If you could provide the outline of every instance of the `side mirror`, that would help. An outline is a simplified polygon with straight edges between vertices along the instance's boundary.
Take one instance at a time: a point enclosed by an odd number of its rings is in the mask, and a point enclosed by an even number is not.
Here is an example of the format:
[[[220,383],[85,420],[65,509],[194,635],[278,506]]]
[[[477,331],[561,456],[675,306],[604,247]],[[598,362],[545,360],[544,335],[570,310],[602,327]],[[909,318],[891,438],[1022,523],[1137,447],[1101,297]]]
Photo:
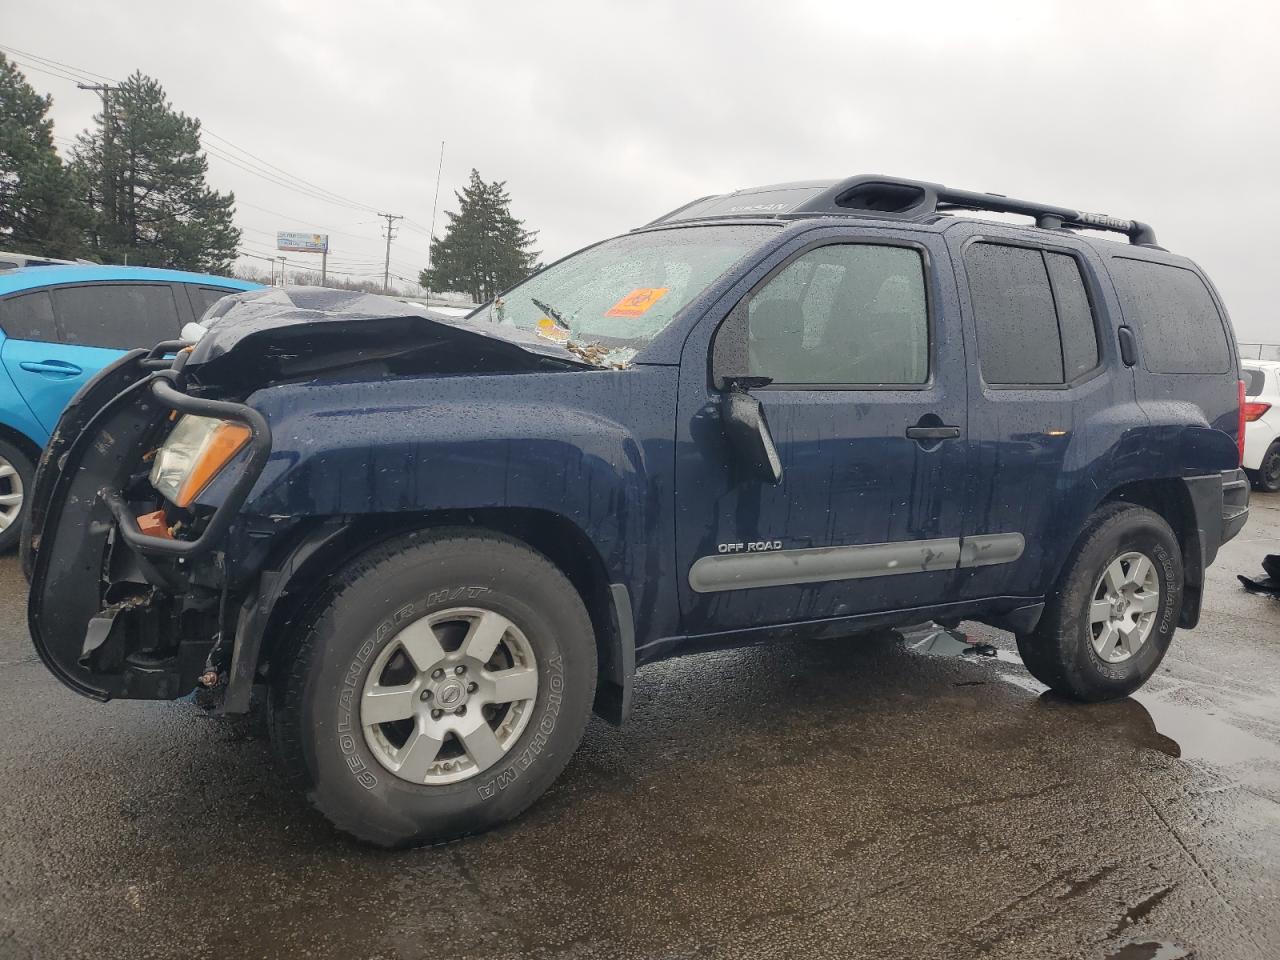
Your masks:
[[[720,410],[725,432],[737,463],[752,477],[775,485],[781,481],[783,474],[782,466],[761,403],[747,391],[752,387],[764,386],[771,382],[767,377],[735,377],[730,381],[728,391],[722,397]]]

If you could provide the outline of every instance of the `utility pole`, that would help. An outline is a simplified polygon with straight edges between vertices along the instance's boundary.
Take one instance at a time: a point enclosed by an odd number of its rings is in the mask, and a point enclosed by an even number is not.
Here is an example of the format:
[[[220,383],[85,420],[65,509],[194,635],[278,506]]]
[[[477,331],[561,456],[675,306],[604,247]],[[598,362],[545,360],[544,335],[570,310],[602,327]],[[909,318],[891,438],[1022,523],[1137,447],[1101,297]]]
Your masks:
[[[386,251],[384,265],[384,294],[389,292],[389,263],[391,242],[395,234],[394,221],[405,218],[401,215],[396,215],[385,213],[378,213],[379,217],[386,219],[387,223],[386,228]]]
[[[438,198],[441,179],[445,146],[446,141],[442,140],[438,168],[429,234],[426,266],[424,272],[428,274],[431,267],[432,249],[438,204]],[[426,288],[426,298],[429,304],[431,293],[429,284]]]
[[[280,285],[282,289],[287,287],[285,272],[286,258],[282,255],[277,258],[280,262]]]
[[[92,84],[76,83],[79,89],[99,93],[102,102],[103,132],[102,162],[103,166],[103,207],[107,215],[108,224],[113,226],[118,222],[115,193],[115,183],[111,163],[113,149],[112,144],[112,117],[109,104],[109,94],[118,88],[105,84]]]

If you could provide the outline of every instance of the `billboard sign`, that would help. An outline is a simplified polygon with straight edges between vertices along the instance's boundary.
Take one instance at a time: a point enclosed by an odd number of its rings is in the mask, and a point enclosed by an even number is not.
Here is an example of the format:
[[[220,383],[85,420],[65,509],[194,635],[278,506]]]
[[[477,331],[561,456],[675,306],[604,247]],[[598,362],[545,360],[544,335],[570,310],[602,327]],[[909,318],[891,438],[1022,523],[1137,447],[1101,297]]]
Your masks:
[[[313,253],[327,253],[328,245],[328,236],[321,234],[289,232],[277,232],[277,249],[281,251],[287,251]]]

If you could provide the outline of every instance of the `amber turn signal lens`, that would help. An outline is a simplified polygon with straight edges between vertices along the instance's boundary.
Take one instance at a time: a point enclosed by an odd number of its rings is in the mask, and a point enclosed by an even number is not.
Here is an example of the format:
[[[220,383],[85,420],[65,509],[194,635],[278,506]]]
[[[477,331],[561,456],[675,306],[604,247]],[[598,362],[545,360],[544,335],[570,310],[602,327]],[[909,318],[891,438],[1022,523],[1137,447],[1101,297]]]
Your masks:
[[[222,421],[212,431],[182,484],[174,501],[178,507],[188,507],[219,472],[250,440],[252,433],[249,427],[238,422]]]

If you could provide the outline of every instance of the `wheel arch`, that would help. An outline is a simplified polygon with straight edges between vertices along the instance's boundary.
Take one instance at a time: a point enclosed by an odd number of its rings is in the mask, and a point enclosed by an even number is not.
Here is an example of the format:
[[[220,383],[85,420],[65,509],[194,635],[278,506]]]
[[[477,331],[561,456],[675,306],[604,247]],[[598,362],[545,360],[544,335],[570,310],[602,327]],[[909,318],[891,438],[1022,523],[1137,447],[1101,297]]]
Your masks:
[[[1184,582],[1178,626],[1192,629],[1198,622],[1202,600],[1205,571],[1207,565],[1194,504],[1186,482],[1181,478],[1162,478],[1134,481],[1123,484],[1110,491],[1098,506],[1116,502],[1132,503],[1149,509],[1161,516],[1171,527],[1182,551]]]
[[[33,469],[38,462],[41,451],[41,446],[24,433],[9,424],[0,421],[0,439],[7,441],[20,449],[29,458]]]
[[[328,576],[360,554],[386,540],[415,531],[449,528],[506,535],[538,551],[563,572],[582,598],[592,624],[599,658],[595,712],[613,724],[621,724],[629,711],[634,659],[634,637],[629,595],[624,585],[611,583],[601,556],[586,534],[567,517],[547,510],[502,507],[367,515],[316,519],[294,533],[265,565],[258,592],[246,600],[240,616],[226,707],[227,712],[239,712],[248,708],[249,688],[296,624],[303,623],[325,592]]]

